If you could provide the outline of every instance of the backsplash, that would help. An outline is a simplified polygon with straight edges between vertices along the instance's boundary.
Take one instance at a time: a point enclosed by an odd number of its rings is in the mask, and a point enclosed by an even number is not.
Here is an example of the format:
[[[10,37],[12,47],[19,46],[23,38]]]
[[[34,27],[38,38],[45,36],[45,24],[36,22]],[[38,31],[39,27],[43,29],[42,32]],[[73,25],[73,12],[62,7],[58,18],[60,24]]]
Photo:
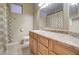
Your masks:
[[[44,30],[54,32],[65,34],[68,34],[78,39],[79,39],[79,33],[77,33],[69,31],[63,30],[54,29],[46,28],[41,29]]]
[[[48,27],[51,27],[55,29],[63,29],[64,27],[64,16],[63,11],[61,11],[54,14],[50,15],[47,16],[47,22],[46,22]]]

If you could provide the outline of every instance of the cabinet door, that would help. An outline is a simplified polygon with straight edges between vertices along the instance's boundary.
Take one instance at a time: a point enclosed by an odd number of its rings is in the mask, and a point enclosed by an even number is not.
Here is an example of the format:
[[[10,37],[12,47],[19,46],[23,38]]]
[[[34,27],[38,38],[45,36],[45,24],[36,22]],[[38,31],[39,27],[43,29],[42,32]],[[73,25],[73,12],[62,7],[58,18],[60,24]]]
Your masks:
[[[55,41],[50,39],[49,42],[49,55],[56,55],[54,52],[54,45]]]
[[[48,47],[48,38],[41,36],[39,36],[39,42],[45,46]]]
[[[60,42],[56,42],[54,47],[54,51],[56,54],[65,55],[72,55],[73,54],[74,55],[79,54],[79,51],[75,49],[75,47],[70,46],[66,44]]]
[[[32,45],[32,50],[34,54],[37,54],[37,40],[34,40],[33,38]]]
[[[49,51],[53,51],[54,49],[54,41],[50,39],[49,42]]]
[[[38,43],[38,52],[40,52],[44,55],[48,55],[48,48],[43,45],[40,43]]]
[[[32,51],[33,48],[33,38],[31,36],[29,39],[29,46]]]
[[[29,34],[29,46],[32,51],[32,49],[33,45],[32,47],[33,43],[33,33],[31,31]]]

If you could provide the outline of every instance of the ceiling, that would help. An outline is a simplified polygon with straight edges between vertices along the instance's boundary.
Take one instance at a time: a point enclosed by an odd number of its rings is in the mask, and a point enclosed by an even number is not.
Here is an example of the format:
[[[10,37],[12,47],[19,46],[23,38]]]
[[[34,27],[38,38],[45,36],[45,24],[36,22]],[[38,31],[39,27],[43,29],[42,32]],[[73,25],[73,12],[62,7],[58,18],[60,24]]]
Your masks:
[[[52,3],[45,8],[41,9],[41,12],[43,12],[47,14],[48,15],[53,14],[59,11],[62,11],[63,9],[63,3]]]

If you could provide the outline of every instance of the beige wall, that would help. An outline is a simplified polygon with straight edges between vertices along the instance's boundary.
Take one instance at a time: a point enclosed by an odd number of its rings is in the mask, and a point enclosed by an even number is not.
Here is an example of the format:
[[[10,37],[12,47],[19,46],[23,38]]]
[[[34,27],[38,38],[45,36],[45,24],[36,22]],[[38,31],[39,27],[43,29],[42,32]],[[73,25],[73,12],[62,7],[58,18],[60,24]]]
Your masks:
[[[70,31],[74,32],[79,33],[79,19],[75,20],[72,20],[72,22],[70,27]]]
[[[41,12],[37,3],[36,5],[35,3],[34,8],[34,19],[33,17],[34,21],[33,23],[34,27],[32,28],[37,29],[41,29],[46,26],[46,17],[40,17],[40,12]]]
[[[10,18],[8,22],[10,23],[8,23],[9,27],[8,25],[9,31],[8,29],[9,33],[9,39],[11,39],[13,41],[18,41],[18,42],[23,39],[24,35],[28,35],[30,30],[34,29],[33,28],[33,4],[21,4],[23,7],[23,14],[18,14],[10,13],[9,16]],[[23,32],[20,31],[22,28]],[[9,3],[9,5],[10,5],[10,4]]]
[[[34,17],[33,16],[34,21],[33,19],[33,26],[34,24],[33,28],[36,29],[40,28],[39,27],[38,20],[37,21],[38,17],[38,13],[39,15],[38,11],[39,9],[37,5],[38,4],[34,4],[34,9],[33,13]]]

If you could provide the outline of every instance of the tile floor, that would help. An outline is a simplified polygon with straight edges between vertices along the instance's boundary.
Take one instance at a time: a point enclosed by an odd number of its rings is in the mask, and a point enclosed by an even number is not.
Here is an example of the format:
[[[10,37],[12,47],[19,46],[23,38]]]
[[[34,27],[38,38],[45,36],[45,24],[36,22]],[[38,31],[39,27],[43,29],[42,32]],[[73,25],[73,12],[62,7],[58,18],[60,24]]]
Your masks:
[[[22,48],[22,55],[33,55],[32,52],[31,52],[29,47],[25,47],[27,48]]]

